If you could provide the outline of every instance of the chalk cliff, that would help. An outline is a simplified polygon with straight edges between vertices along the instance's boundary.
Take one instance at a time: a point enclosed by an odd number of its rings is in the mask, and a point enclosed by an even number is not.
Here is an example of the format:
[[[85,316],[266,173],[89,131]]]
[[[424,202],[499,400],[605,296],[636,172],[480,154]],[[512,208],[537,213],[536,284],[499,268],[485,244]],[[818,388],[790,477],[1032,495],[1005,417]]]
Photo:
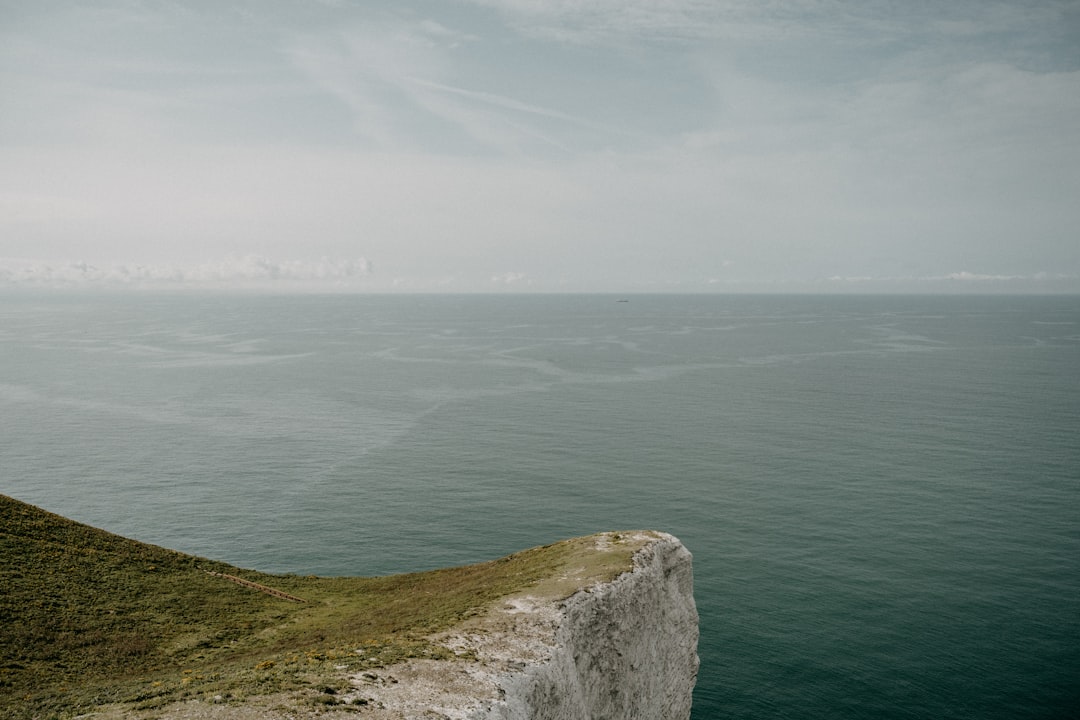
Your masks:
[[[580,720],[598,718],[616,719],[683,720],[688,719],[697,671],[698,618],[693,597],[691,555],[674,536],[656,532],[595,535],[599,556],[612,544],[633,546],[633,569],[611,580],[595,581],[588,566],[506,601],[483,616],[437,638],[460,655],[457,661],[416,660],[353,677],[352,701],[366,703],[373,718],[449,718],[455,720]],[[567,588],[579,588],[567,598]]]
[[[596,534],[548,546],[559,551],[543,557],[560,557],[550,573],[524,590],[482,607],[464,621],[425,640],[445,651],[428,656],[444,659],[412,658],[392,665],[372,664],[314,666],[305,689],[263,693],[258,685],[232,687],[230,696],[201,693],[144,709],[134,702],[99,704],[81,716],[98,720],[312,720],[339,712],[373,720],[688,720],[697,672],[698,617],[694,601],[691,555],[675,537],[657,531]],[[368,650],[357,646],[354,652],[362,656]]]

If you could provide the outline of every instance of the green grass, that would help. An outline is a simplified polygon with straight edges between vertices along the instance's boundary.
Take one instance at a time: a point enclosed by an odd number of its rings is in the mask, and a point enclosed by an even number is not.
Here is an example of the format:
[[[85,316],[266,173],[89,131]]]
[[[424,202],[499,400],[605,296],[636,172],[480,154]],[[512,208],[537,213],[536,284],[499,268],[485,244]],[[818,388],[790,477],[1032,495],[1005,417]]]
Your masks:
[[[146,710],[178,700],[219,696],[230,701],[285,692],[300,698],[344,680],[347,673],[412,657],[452,657],[452,652],[429,641],[429,635],[482,613],[495,600],[525,590],[567,596],[581,585],[556,579],[568,575],[606,580],[629,569],[633,546],[617,542],[609,552],[597,553],[594,539],[581,538],[525,551],[487,563],[420,573],[371,578],[331,578],[267,575],[133,541],[63,518],[0,494],[0,716],[21,719],[70,717],[114,702]],[[207,571],[233,574],[305,599],[305,603],[289,602],[211,575]]]

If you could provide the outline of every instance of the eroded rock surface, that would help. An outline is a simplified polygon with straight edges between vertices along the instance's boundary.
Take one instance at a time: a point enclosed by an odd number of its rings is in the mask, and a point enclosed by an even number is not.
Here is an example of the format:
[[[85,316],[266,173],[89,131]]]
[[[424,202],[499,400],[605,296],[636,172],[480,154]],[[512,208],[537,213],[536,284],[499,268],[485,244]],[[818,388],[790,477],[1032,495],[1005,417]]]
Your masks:
[[[416,719],[448,718],[454,720],[581,720],[589,718],[647,718],[653,720],[687,720],[697,673],[698,618],[694,602],[691,555],[675,537],[663,533],[642,532],[629,534],[604,533],[595,537],[600,551],[609,543],[634,543],[633,569],[608,582],[590,582],[584,567],[581,576],[558,578],[558,586],[511,598],[483,617],[437,638],[462,656],[454,661],[411,661],[375,672],[362,673],[352,678],[352,701],[366,701],[370,717]],[[570,582],[582,588],[567,598],[558,594]]]

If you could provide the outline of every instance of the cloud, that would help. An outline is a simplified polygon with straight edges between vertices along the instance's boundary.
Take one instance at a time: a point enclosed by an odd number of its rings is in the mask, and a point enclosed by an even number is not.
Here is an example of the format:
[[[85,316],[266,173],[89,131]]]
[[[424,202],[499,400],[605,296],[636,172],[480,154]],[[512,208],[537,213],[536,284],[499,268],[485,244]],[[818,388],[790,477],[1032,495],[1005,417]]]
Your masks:
[[[964,284],[968,285],[1015,284],[1022,284],[1036,286],[1040,284],[1048,285],[1075,282],[1079,276],[1067,274],[1042,272],[1026,274],[977,273],[968,271],[957,271],[937,275],[915,276],[848,276],[836,275],[826,278],[827,283],[871,286],[876,285],[887,285],[900,283],[908,285],[930,284],[951,285]]]
[[[933,280],[949,280],[969,282],[994,281],[1035,280],[1044,280],[1049,277],[1047,273],[1042,272],[1027,276],[1023,275],[1008,275],[996,274],[974,273],[967,271],[960,271],[946,274],[942,276],[932,277],[926,279]]]
[[[1063,12],[1074,0],[961,0],[947,4],[898,4],[885,0],[470,0],[454,3],[323,2],[322,6],[275,2],[252,14],[227,6],[104,0],[95,10],[42,11],[30,2],[0,28],[0,83],[8,90],[0,120],[0,243],[6,256],[37,258],[37,263],[0,264],[4,284],[143,286],[235,283],[273,287],[332,284],[390,290],[395,277],[405,289],[620,289],[655,281],[717,288],[740,283],[884,281],[979,287],[1040,282],[989,278],[1034,277],[1041,269],[1077,273],[1076,198],[1080,193],[1080,68]],[[311,270],[310,258],[361,256],[377,261],[378,276]],[[945,279],[942,269],[973,267],[980,271]]]
[[[712,34],[718,24],[717,19],[724,15],[720,4],[689,0],[662,2],[650,0],[519,0],[472,0],[476,4],[499,10],[517,30],[523,34],[566,42],[586,44],[606,43],[637,37],[680,39],[695,39]]]
[[[425,74],[436,71],[440,64],[432,44],[416,33],[402,26],[394,27],[375,27],[303,37],[289,48],[288,54],[294,65],[306,74],[317,86],[347,107],[351,115],[354,130],[358,135],[382,149],[400,149],[411,145],[396,121],[395,107],[408,99],[408,90],[402,78],[409,74]]]
[[[408,78],[413,82],[424,88],[458,96],[485,105],[524,114],[535,115],[550,119],[554,119],[589,129],[607,133],[614,132],[624,132],[617,128],[598,123],[560,111],[523,102],[513,98],[492,93],[466,89],[429,81],[418,78]]]
[[[500,149],[513,148],[524,131],[490,111],[494,108],[507,109],[513,100],[464,90],[448,83],[455,73],[455,47],[472,40],[470,35],[456,32],[431,20],[385,18],[380,21],[305,37],[295,42],[288,52],[293,62],[321,88],[349,108],[356,133],[380,150],[404,150],[441,149],[466,136],[475,142]],[[523,111],[529,106],[519,102],[517,110]],[[447,125],[453,126],[457,132],[446,133]],[[487,109],[476,109],[482,103]]]
[[[1008,35],[1036,27],[1053,26],[1069,8],[1068,0],[1019,4],[1005,0],[970,0],[934,5],[929,13],[925,4],[899,5],[888,0],[786,0],[782,2],[762,2],[755,0],[551,0],[470,0],[473,4],[497,10],[522,34],[570,43],[591,44],[623,44],[636,41],[693,42],[716,40],[748,45],[775,43],[801,42],[811,38],[824,43],[846,42],[863,46],[888,45],[918,37],[969,41],[974,38],[992,38],[999,43]],[[1028,52],[1039,52],[1039,48],[1028,48]]]
[[[56,264],[33,260],[0,258],[0,286],[30,287],[167,288],[278,289],[323,289],[327,290],[357,288],[371,272],[371,265],[365,258],[302,260],[272,260],[256,254],[242,257],[227,257],[218,261],[199,264],[94,264],[83,261],[63,264]]]
[[[532,282],[525,273],[511,271],[495,275],[491,277],[491,283],[498,285],[531,285]]]
[[[291,61],[318,87],[349,109],[356,134],[379,150],[472,153],[478,148],[514,156],[538,150],[570,149],[563,136],[584,133],[590,140],[628,133],[577,114],[485,89],[485,84],[506,84],[497,67],[477,73],[477,57],[465,49],[479,40],[475,36],[459,32],[431,20],[390,17],[375,22],[302,37],[293,42],[288,51]],[[470,82],[461,80],[472,73]]]

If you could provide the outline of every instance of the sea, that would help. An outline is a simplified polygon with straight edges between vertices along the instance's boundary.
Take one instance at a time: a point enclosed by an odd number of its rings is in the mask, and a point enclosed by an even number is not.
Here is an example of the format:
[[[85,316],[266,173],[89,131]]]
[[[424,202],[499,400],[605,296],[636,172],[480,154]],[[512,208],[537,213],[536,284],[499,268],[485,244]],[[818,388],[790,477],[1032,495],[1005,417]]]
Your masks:
[[[655,529],[674,533],[693,552],[701,661],[693,719],[1080,718],[1080,296],[410,295],[99,294],[53,291],[0,294],[0,492],[121,535],[262,571],[322,575],[379,575],[484,561],[537,545],[605,530]]]

